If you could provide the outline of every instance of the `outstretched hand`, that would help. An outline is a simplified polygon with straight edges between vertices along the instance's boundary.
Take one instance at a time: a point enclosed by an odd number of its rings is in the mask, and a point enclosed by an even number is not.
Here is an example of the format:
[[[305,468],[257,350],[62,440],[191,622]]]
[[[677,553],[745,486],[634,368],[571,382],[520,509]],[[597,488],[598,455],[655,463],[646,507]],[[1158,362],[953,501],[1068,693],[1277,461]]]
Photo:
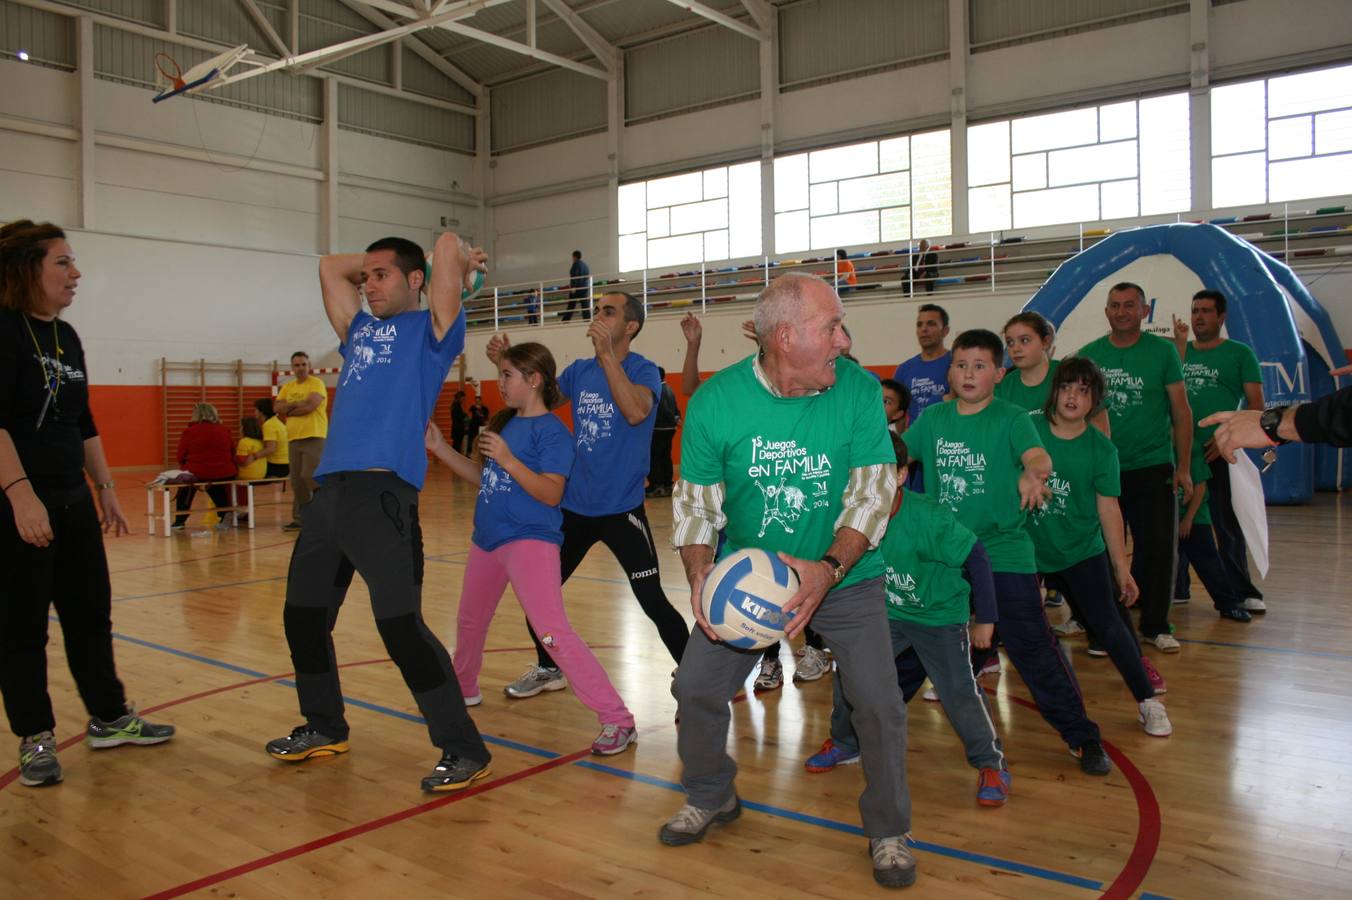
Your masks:
[[[1020,509],[1027,511],[1039,509],[1045,506],[1051,495],[1051,491],[1042,480],[1026,468],[1021,475],[1018,484],[1018,488],[1020,496]]]
[[[680,320],[680,326],[683,334],[688,344],[693,344],[698,345],[702,339],[702,324],[699,319],[691,312],[687,312],[685,316]]]

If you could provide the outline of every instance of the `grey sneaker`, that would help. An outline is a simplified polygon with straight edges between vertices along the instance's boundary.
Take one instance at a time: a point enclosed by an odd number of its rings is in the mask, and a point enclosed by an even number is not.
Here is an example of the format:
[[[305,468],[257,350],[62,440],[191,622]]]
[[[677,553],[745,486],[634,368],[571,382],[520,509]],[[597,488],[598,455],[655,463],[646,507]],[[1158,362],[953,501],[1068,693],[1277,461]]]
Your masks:
[[[308,725],[303,725],[293,729],[290,735],[268,742],[265,749],[274,758],[289,762],[298,762],[317,756],[335,756],[350,751],[346,740],[338,740],[324,735]]]
[[[1052,627],[1052,631],[1059,637],[1069,637],[1084,634],[1086,630],[1073,617],[1063,622]]]
[[[591,746],[591,752],[596,755],[609,756],[621,753],[637,741],[636,727],[630,726],[622,726],[614,724],[606,724]]]
[[[132,709],[125,715],[111,722],[106,722],[92,717],[87,725],[86,743],[93,749],[105,749],[126,744],[147,745],[159,744],[170,740],[175,734],[174,726],[153,724],[143,719]]]
[[[913,884],[916,879],[916,863],[908,842],[908,834],[869,840],[869,847],[872,860],[874,880],[883,887],[904,887]]]
[[[532,665],[516,680],[504,688],[504,694],[515,699],[523,699],[535,696],[542,692],[564,690],[567,686],[567,680],[558,669]]]
[[[447,753],[430,774],[422,779],[421,784],[422,790],[429,792],[448,792],[462,790],[492,774],[489,765]]]
[[[742,807],[736,794],[719,809],[704,809],[693,806],[687,803],[663,825],[659,832],[659,841],[669,846],[679,846],[701,841],[712,824],[725,824],[733,821],[741,815]]]
[[[817,681],[830,671],[830,662],[825,652],[809,646],[804,646],[797,656],[795,671],[793,677],[794,682],[799,683]]]
[[[782,665],[777,659],[763,659],[759,665],[759,672],[753,684],[754,691],[769,691],[778,689],[782,686],[783,680]]]
[[[52,731],[43,732],[21,739],[19,752],[20,770],[19,780],[22,785],[33,787],[53,785],[62,781],[62,773],[56,754],[56,743]]]

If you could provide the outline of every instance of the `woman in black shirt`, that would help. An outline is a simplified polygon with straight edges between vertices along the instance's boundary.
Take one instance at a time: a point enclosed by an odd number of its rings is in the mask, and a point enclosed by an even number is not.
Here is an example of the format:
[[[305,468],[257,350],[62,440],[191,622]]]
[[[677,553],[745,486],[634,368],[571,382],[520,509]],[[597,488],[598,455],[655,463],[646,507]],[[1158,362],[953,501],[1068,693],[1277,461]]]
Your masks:
[[[20,782],[31,787],[61,782],[53,733],[55,721],[47,686],[46,649],[49,607],[56,605],[72,676],[90,716],[85,738],[92,748],[161,743],[173,737],[174,728],[145,722],[128,705],[114,666],[111,630],[111,590],[102,532],[129,532],[90,409],[83,350],[76,331],[58,316],[72,303],[80,275],[64,233],[54,225],[21,220],[0,227],[0,489],[0,572],[0,689],[12,731],[20,738]],[[86,470],[98,487],[98,509],[85,478]]]

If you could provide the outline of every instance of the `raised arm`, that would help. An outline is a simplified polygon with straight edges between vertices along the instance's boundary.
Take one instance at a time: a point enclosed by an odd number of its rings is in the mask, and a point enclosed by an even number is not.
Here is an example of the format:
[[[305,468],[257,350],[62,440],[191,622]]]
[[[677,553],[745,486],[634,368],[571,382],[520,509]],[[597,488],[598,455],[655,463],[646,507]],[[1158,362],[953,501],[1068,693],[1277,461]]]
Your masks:
[[[362,307],[359,290],[364,253],[330,254],[321,258],[319,266],[321,289],[325,310],[331,324],[341,343],[345,343],[351,323]]]
[[[680,325],[687,344],[682,373],[682,392],[689,398],[699,386],[701,379],[698,360],[702,336],[702,323],[693,313],[687,313],[681,320]]]
[[[476,272],[486,272],[487,254],[480,248],[470,248],[467,242],[454,233],[446,232],[439,237],[434,248],[434,261],[429,289],[429,305],[432,316],[434,337],[439,341],[444,337],[458,317],[462,306],[462,290],[472,291]]]

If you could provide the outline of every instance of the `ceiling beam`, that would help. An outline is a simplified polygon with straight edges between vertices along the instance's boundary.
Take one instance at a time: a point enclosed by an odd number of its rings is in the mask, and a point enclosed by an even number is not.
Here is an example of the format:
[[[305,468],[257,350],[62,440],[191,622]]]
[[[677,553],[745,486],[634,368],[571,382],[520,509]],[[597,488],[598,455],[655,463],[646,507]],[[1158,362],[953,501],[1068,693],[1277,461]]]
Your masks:
[[[239,0],[240,4],[260,31],[272,46],[273,50],[280,56],[289,55],[290,49],[261,11],[253,0]]]
[[[763,34],[768,33],[775,16],[775,11],[766,0],[741,0],[742,4],[750,14]]]
[[[477,97],[483,97],[485,86],[452,63],[414,34],[408,38],[405,44],[410,50],[433,66],[449,79]],[[396,23],[379,12],[369,8],[366,4],[355,0],[339,0],[342,4],[378,27],[385,28],[395,27]]]
[[[563,0],[540,0],[543,4],[568,26],[602,64],[608,72],[614,72],[618,61],[618,49],[610,43]]]
[[[605,70],[597,68],[505,38],[495,34],[452,21],[436,25],[440,29],[470,37],[476,40],[593,77],[603,80],[609,80],[611,74]]]
[[[667,0],[667,1],[696,15],[707,19],[742,35],[758,41],[763,39],[764,35],[760,29],[713,9],[695,0]]]

